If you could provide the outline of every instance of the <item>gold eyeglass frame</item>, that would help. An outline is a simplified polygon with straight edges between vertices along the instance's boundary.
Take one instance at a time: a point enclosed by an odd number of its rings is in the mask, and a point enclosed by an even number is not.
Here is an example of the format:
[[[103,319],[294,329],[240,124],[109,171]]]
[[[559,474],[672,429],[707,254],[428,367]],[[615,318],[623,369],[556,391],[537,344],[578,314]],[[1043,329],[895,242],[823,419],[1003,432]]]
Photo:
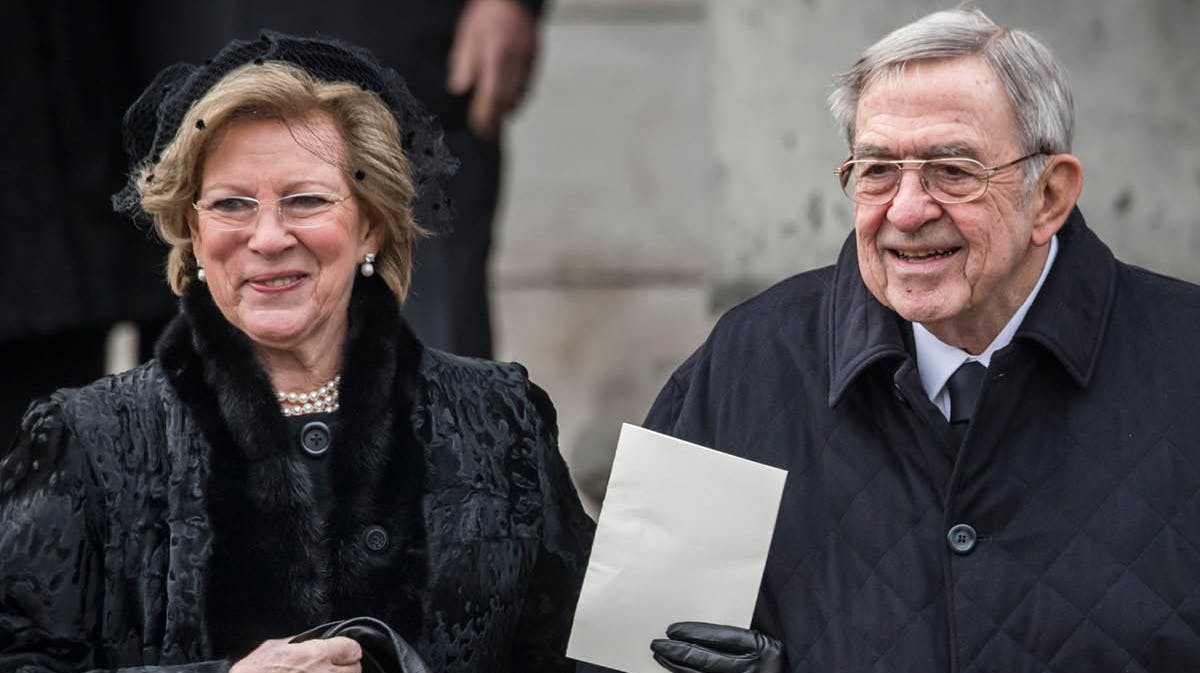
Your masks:
[[[977,160],[967,157],[940,157],[929,159],[906,159],[896,160],[874,159],[854,159],[852,155],[834,171],[840,183],[842,193],[855,202],[864,205],[883,205],[892,201],[899,192],[901,180],[897,179],[895,184],[886,198],[880,197],[880,200],[863,201],[847,191],[849,170],[856,164],[887,164],[896,166],[899,171],[911,170],[918,171],[922,187],[929,196],[939,203],[950,205],[970,202],[982,198],[988,191],[991,177],[999,171],[1013,166],[1027,160],[1047,153],[1043,151],[1038,151],[1003,164],[987,167]],[[982,187],[978,193],[962,199],[943,199],[934,194],[923,171],[925,165],[941,161],[956,161],[969,162],[980,167],[976,177],[981,179]]]

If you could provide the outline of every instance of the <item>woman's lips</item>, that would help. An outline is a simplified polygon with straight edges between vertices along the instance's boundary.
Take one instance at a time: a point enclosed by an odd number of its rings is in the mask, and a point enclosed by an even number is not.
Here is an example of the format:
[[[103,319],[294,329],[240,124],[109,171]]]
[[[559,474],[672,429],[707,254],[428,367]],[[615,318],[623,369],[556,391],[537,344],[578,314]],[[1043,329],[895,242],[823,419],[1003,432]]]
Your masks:
[[[282,275],[261,276],[252,278],[247,281],[255,290],[267,292],[276,292],[289,290],[297,286],[306,278],[306,274],[300,273],[291,273]]]

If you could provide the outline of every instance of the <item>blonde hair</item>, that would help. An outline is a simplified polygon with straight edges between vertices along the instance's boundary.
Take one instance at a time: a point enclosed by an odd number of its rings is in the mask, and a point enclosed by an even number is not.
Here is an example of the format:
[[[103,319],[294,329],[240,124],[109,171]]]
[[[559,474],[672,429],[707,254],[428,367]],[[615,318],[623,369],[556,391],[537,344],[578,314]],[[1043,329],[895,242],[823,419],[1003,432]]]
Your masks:
[[[413,242],[424,232],[413,218],[412,207],[415,194],[410,163],[403,153],[400,128],[391,111],[376,94],[350,82],[326,82],[317,79],[301,68],[283,61],[265,61],[260,64],[250,63],[229,72],[192,105],[184,117],[171,143],[151,162],[136,169],[136,182],[142,210],[152,218],[158,233],[170,246],[166,274],[172,291],[179,295],[198,272],[188,223],[200,188],[204,155],[224,125],[248,116],[280,118],[284,123],[305,121],[314,114],[327,113],[340,133],[344,144],[343,156],[332,158],[375,229],[379,246],[374,264],[377,273],[402,302],[410,283]]]

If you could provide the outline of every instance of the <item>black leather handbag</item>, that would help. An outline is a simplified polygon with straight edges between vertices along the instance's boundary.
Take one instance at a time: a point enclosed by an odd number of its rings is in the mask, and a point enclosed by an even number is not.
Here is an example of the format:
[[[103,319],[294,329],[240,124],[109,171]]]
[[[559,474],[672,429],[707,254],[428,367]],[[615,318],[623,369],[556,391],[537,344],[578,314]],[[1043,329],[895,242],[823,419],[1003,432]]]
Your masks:
[[[349,619],[327,623],[304,632],[292,638],[290,642],[297,643],[313,639],[325,639],[337,636],[348,637],[358,642],[362,649],[361,666],[363,673],[430,673],[429,669],[414,649],[386,623],[371,617],[356,617]]]

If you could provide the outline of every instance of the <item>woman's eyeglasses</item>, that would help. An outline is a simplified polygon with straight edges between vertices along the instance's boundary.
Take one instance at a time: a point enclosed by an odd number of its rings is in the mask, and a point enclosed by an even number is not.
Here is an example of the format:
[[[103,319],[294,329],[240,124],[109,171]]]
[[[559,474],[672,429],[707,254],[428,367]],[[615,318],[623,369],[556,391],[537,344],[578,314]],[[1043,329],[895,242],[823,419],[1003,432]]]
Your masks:
[[[273,201],[263,201],[247,196],[224,196],[201,199],[193,204],[203,224],[222,230],[241,230],[257,222],[262,204],[274,204],[280,221],[289,228],[307,229],[319,227],[329,223],[329,219],[320,217],[352,196],[320,192],[306,192],[283,196]]]

